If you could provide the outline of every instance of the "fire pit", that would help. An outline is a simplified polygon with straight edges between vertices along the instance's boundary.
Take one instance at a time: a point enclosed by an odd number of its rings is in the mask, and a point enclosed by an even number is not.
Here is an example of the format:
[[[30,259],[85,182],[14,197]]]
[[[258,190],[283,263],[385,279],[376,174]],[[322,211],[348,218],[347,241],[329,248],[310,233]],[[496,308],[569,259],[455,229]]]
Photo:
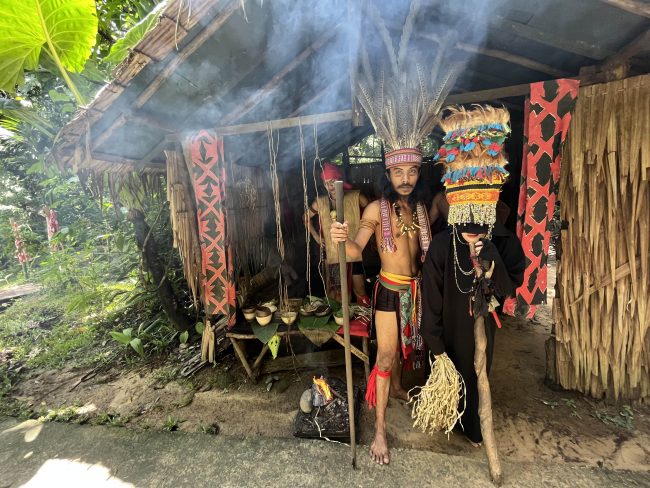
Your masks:
[[[307,413],[300,409],[297,414],[294,421],[294,436],[302,438],[335,440],[341,442],[350,442],[348,408],[346,383],[338,378],[328,378],[322,376],[314,378],[311,388],[311,411]],[[354,387],[355,409],[355,418],[357,419],[356,432],[358,439],[359,433],[359,420],[361,393],[359,387]]]

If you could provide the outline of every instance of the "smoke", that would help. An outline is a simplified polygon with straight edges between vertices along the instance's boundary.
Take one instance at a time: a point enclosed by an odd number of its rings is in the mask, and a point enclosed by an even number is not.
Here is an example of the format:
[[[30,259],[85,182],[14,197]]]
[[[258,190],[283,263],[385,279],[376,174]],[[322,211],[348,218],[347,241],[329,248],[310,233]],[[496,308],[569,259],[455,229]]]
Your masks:
[[[508,0],[382,0],[362,1],[340,0],[247,0],[199,49],[181,63],[159,90],[141,109],[178,132],[350,109],[352,102],[350,74],[363,65],[360,46],[366,46],[368,63],[375,67],[389,64],[386,38],[397,53],[406,51],[406,65],[412,52],[423,53],[432,66],[435,62],[440,39],[452,40],[443,62],[458,61],[468,64],[474,55],[464,50],[452,49],[456,42],[479,47],[485,44],[491,19],[505,14]],[[154,127],[137,132],[128,124],[123,130],[117,130],[97,151],[137,159],[144,156],[160,141],[161,133]],[[150,65],[137,76],[132,85],[117,101],[114,108],[128,113],[139,91],[146,89],[158,72],[176,56],[182,55],[184,47],[201,32],[198,25],[164,61]],[[263,134],[229,137],[225,145],[233,157],[243,164],[265,164]],[[352,135],[348,124],[322,124],[319,128],[320,156],[330,156],[329,152],[355,142],[352,138],[366,135],[372,129],[358,130]],[[281,130],[280,167],[296,167],[299,152],[298,128]],[[412,8],[418,10],[410,23],[407,50],[401,45],[402,31]],[[93,137],[97,137],[112,124],[109,116],[93,127]],[[313,138],[306,140],[307,159],[314,158],[315,145]],[[206,27],[213,18],[205,16],[200,27]],[[385,32],[377,20],[385,25]]]

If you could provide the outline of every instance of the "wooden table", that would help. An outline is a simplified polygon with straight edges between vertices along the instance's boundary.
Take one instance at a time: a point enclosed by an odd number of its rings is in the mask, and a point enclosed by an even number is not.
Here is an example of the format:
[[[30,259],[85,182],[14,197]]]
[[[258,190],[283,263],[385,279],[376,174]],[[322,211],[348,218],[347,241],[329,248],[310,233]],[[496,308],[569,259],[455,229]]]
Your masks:
[[[248,375],[255,382],[264,358],[269,350],[268,344],[264,344],[262,349],[251,365],[245,353],[242,341],[255,339],[258,340],[248,324],[238,324],[225,334],[230,340],[237,356]],[[351,352],[364,362],[366,377],[369,377],[369,339],[367,336],[351,335],[353,337],[361,337],[362,341],[362,351],[355,346],[351,346]],[[306,336],[299,328],[288,328],[284,324],[280,324],[276,333],[280,338],[294,336]],[[344,347],[344,340],[337,331],[331,338]],[[250,332],[246,331],[246,327]]]

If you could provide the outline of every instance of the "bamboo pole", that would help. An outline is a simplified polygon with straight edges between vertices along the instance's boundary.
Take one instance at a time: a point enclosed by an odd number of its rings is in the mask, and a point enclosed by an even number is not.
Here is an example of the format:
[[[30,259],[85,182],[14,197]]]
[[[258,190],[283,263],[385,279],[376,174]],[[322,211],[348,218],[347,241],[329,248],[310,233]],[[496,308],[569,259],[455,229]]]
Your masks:
[[[485,331],[485,317],[476,315],[474,323],[474,336],[475,342],[474,365],[477,376],[477,383],[479,402],[479,413],[481,432],[486,451],[491,479],[495,485],[499,486],[504,482],[493,427],[491,392],[487,372],[486,357],[487,339]],[[474,243],[469,243],[470,251],[476,274],[479,278],[484,271],[476,258]],[[493,267],[486,275],[490,278]]]
[[[338,246],[340,276],[341,286],[341,300],[343,313],[345,350],[346,377],[350,430],[350,437],[352,457],[352,467],[356,470],[356,436],[355,421],[354,398],[354,389],[352,373],[352,365],[350,335],[349,314],[346,252],[345,247],[345,243],[341,242]],[[337,222],[344,223],[344,193],[342,181],[335,181]]]

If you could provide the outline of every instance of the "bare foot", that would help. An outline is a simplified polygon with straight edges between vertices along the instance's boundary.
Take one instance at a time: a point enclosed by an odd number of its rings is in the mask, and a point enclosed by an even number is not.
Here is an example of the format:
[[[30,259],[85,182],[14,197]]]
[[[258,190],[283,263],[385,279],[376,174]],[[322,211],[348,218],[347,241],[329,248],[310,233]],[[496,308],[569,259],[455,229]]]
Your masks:
[[[481,448],[482,446],[482,442],[475,442],[471,440],[467,437],[466,436],[467,441],[474,447],[477,448]]]
[[[410,399],[407,391],[402,388],[397,389],[391,388],[390,391],[390,397],[408,402]]]
[[[371,445],[370,450],[370,456],[372,460],[381,465],[389,464],[390,460],[389,453],[385,431],[385,429],[376,429],[375,437]]]

